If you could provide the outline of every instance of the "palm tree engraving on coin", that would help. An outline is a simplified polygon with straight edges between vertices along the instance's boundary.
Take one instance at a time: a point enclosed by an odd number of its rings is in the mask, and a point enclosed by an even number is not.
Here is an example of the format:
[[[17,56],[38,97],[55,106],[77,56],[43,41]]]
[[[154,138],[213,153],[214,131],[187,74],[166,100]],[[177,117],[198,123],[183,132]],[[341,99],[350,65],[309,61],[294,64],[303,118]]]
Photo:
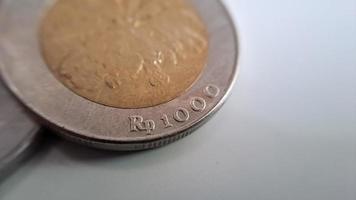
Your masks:
[[[191,5],[184,0],[89,0],[85,1],[79,0],[59,0],[50,10],[45,18],[41,28],[41,39],[42,51],[48,65],[57,78],[65,85],[79,95],[97,103],[120,108],[138,108],[154,106],[171,100],[179,96],[188,89],[199,77],[206,63],[208,48],[208,36],[205,25]]]

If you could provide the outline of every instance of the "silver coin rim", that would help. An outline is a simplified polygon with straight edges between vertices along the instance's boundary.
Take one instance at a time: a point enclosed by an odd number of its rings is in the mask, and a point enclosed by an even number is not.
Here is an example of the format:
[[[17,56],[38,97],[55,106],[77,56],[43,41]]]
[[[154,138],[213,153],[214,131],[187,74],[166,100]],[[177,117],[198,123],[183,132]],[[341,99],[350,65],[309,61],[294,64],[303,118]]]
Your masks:
[[[33,148],[37,145],[41,137],[40,130],[41,130],[40,126],[33,122],[34,126],[33,128],[28,130],[26,135],[19,140],[16,145],[15,144],[12,148],[8,149],[4,155],[0,157],[0,178],[2,178],[6,176],[13,166],[17,164],[24,157],[30,153]],[[3,86],[4,88],[3,89],[7,90],[10,88],[6,88],[6,85],[2,79],[1,76],[1,72],[0,74],[0,78],[1,90]],[[18,100],[14,97],[16,96],[11,96],[11,94],[9,94],[13,100],[13,101],[17,101]],[[0,0],[0,9],[2,4],[2,0]],[[20,103],[19,106],[21,106]],[[1,61],[0,64],[1,66]]]
[[[27,131],[23,131],[24,135],[21,135],[21,137],[16,139],[12,146],[8,148],[6,148],[4,154],[0,158],[0,177],[7,174],[6,173],[8,170],[25,156],[30,153],[32,148],[36,146],[39,141],[41,137],[41,129],[39,125],[35,121],[31,120],[30,116],[27,116],[29,120],[28,123],[32,125],[32,128],[27,129]],[[26,117],[27,114],[25,108],[22,108],[22,105],[18,103],[16,98],[8,91],[5,93],[8,94],[8,99],[13,102],[17,104],[21,108],[16,116]],[[3,82],[0,76],[0,88],[7,90],[6,86]],[[3,136],[0,136],[1,140]],[[6,142],[5,140],[1,142]]]
[[[162,134],[157,134],[152,137],[147,136],[134,138],[107,138],[87,136],[86,134],[78,133],[78,131],[68,129],[68,128],[53,121],[40,112],[36,112],[35,108],[31,106],[21,94],[8,75],[4,70],[4,65],[0,68],[5,81],[16,96],[31,110],[37,114],[44,124],[58,131],[59,134],[69,139],[89,145],[94,147],[117,150],[137,150],[158,147],[175,141],[189,134],[201,125],[222,106],[231,92],[233,86],[236,81],[239,69],[238,65],[239,47],[237,31],[233,21],[228,13],[226,8],[221,1],[217,1],[220,5],[224,13],[219,14],[225,17],[233,33],[233,40],[235,53],[234,58],[234,66],[226,88],[222,88],[224,92],[219,101],[205,113],[192,123],[179,127],[181,130],[175,130]],[[92,104],[96,104],[96,103],[86,100]],[[78,96],[74,92],[73,95]],[[165,104],[172,103],[169,102]],[[1,50],[0,55],[1,57]]]
[[[0,161],[0,177],[5,176],[7,172],[23,158],[27,155],[29,155],[39,142],[41,137],[40,130],[42,129],[39,127],[35,128],[34,128],[28,132],[28,134],[15,146],[2,157]]]

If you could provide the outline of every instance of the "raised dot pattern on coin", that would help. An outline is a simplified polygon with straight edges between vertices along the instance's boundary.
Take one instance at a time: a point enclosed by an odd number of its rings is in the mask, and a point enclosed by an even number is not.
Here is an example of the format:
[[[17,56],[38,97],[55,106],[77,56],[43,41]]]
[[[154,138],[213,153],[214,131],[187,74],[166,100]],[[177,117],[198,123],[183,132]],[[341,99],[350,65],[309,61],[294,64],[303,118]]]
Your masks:
[[[49,12],[45,18],[40,31],[40,38],[44,57],[51,70],[60,81],[77,94],[95,102],[110,106],[121,108],[139,108],[152,106],[167,102],[179,96],[185,91],[197,80],[205,65],[208,51],[208,37],[205,26],[195,10],[184,0],[59,0]]]

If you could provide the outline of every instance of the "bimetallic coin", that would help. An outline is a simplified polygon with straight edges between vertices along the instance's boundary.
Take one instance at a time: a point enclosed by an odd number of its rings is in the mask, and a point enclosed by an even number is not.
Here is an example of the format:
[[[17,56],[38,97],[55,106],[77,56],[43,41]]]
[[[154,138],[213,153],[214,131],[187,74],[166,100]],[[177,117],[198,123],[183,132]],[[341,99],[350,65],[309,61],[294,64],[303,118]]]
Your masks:
[[[3,85],[0,80],[0,177],[4,176],[8,169],[26,153],[35,144],[39,137],[39,126],[30,119],[25,113],[21,106],[17,103],[13,97]]]
[[[138,108],[154,106],[171,100],[179,96],[188,89],[199,77],[206,63],[208,44],[207,32],[202,21],[190,4],[185,0],[93,0],[89,1],[77,0],[58,0],[45,17],[40,30],[40,39],[43,55],[50,69],[61,82],[77,94],[92,101],[106,105],[121,108]]]
[[[115,150],[143,150],[162,146],[186,136],[209,119],[222,105],[226,99],[236,78],[238,53],[236,32],[228,14],[220,1],[214,0],[187,0],[199,17],[206,30],[208,37],[207,56],[203,70],[197,80],[185,91],[177,90],[180,95],[172,99],[173,95],[164,100],[160,99],[149,102],[145,105],[136,103],[141,101],[132,102],[123,108],[105,105],[111,104],[100,101],[96,101],[84,94],[79,94],[68,83],[64,83],[52,70],[45,58],[41,43],[41,27],[48,12],[58,1],[32,0],[4,1],[1,10],[4,16],[0,18],[0,60],[3,64],[2,73],[7,84],[25,105],[43,120],[43,124],[55,130],[62,136],[94,147]],[[142,89],[131,87],[127,98],[142,97],[147,97]],[[80,59],[75,58],[71,63],[81,63]],[[148,74],[154,65],[146,67]],[[65,44],[64,50],[74,44]],[[135,46],[139,46],[136,41],[131,41]],[[184,77],[179,77],[178,81],[184,81]],[[142,80],[146,81],[147,76],[142,76]],[[125,62],[117,61],[119,65]],[[173,49],[168,45],[168,50]],[[127,48],[123,53],[128,53]],[[152,55],[147,54],[147,59]],[[96,7],[92,7],[94,13]],[[66,20],[59,23],[67,23]],[[113,50],[111,45],[108,49]],[[163,90],[172,89],[169,87]],[[91,71],[88,76],[92,76]]]

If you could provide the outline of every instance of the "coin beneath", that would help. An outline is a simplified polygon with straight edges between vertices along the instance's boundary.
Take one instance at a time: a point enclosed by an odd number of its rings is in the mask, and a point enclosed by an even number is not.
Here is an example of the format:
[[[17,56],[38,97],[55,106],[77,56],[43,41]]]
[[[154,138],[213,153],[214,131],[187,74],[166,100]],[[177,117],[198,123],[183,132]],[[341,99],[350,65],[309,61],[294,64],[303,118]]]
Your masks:
[[[234,26],[224,6],[217,0],[164,0],[136,0],[108,1],[89,0],[85,1],[73,0],[18,0],[14,1],[4,1],[0,11],[0,61],[4,65],[1,69],[4,80],[21,101],[42,120],[43,124],[65,138],[93,147],[114,150],[143,150],[163,146],[188,135],[205,122],[222,106],[231,90],[237,74],[238,43]]]
[[[105,105],[122,108],[139,108],[157,105],[171,100],[179,96],[195,82],[201,73],[206,61],[208,45],[208,40],[205,26],[195,10],[186,0],[85,0],[58,0],[45,18],[40,33],[44,57],[52,71],[59,80],[76,93],[88,99]]]
[[[6,175],[7,170],[27,152],[36,142],[39,138],[39,126],[29,118],[25,112],[22,108],[20,104],[19,105],[10,93],[9,93],[0,80],[0,177]]]

